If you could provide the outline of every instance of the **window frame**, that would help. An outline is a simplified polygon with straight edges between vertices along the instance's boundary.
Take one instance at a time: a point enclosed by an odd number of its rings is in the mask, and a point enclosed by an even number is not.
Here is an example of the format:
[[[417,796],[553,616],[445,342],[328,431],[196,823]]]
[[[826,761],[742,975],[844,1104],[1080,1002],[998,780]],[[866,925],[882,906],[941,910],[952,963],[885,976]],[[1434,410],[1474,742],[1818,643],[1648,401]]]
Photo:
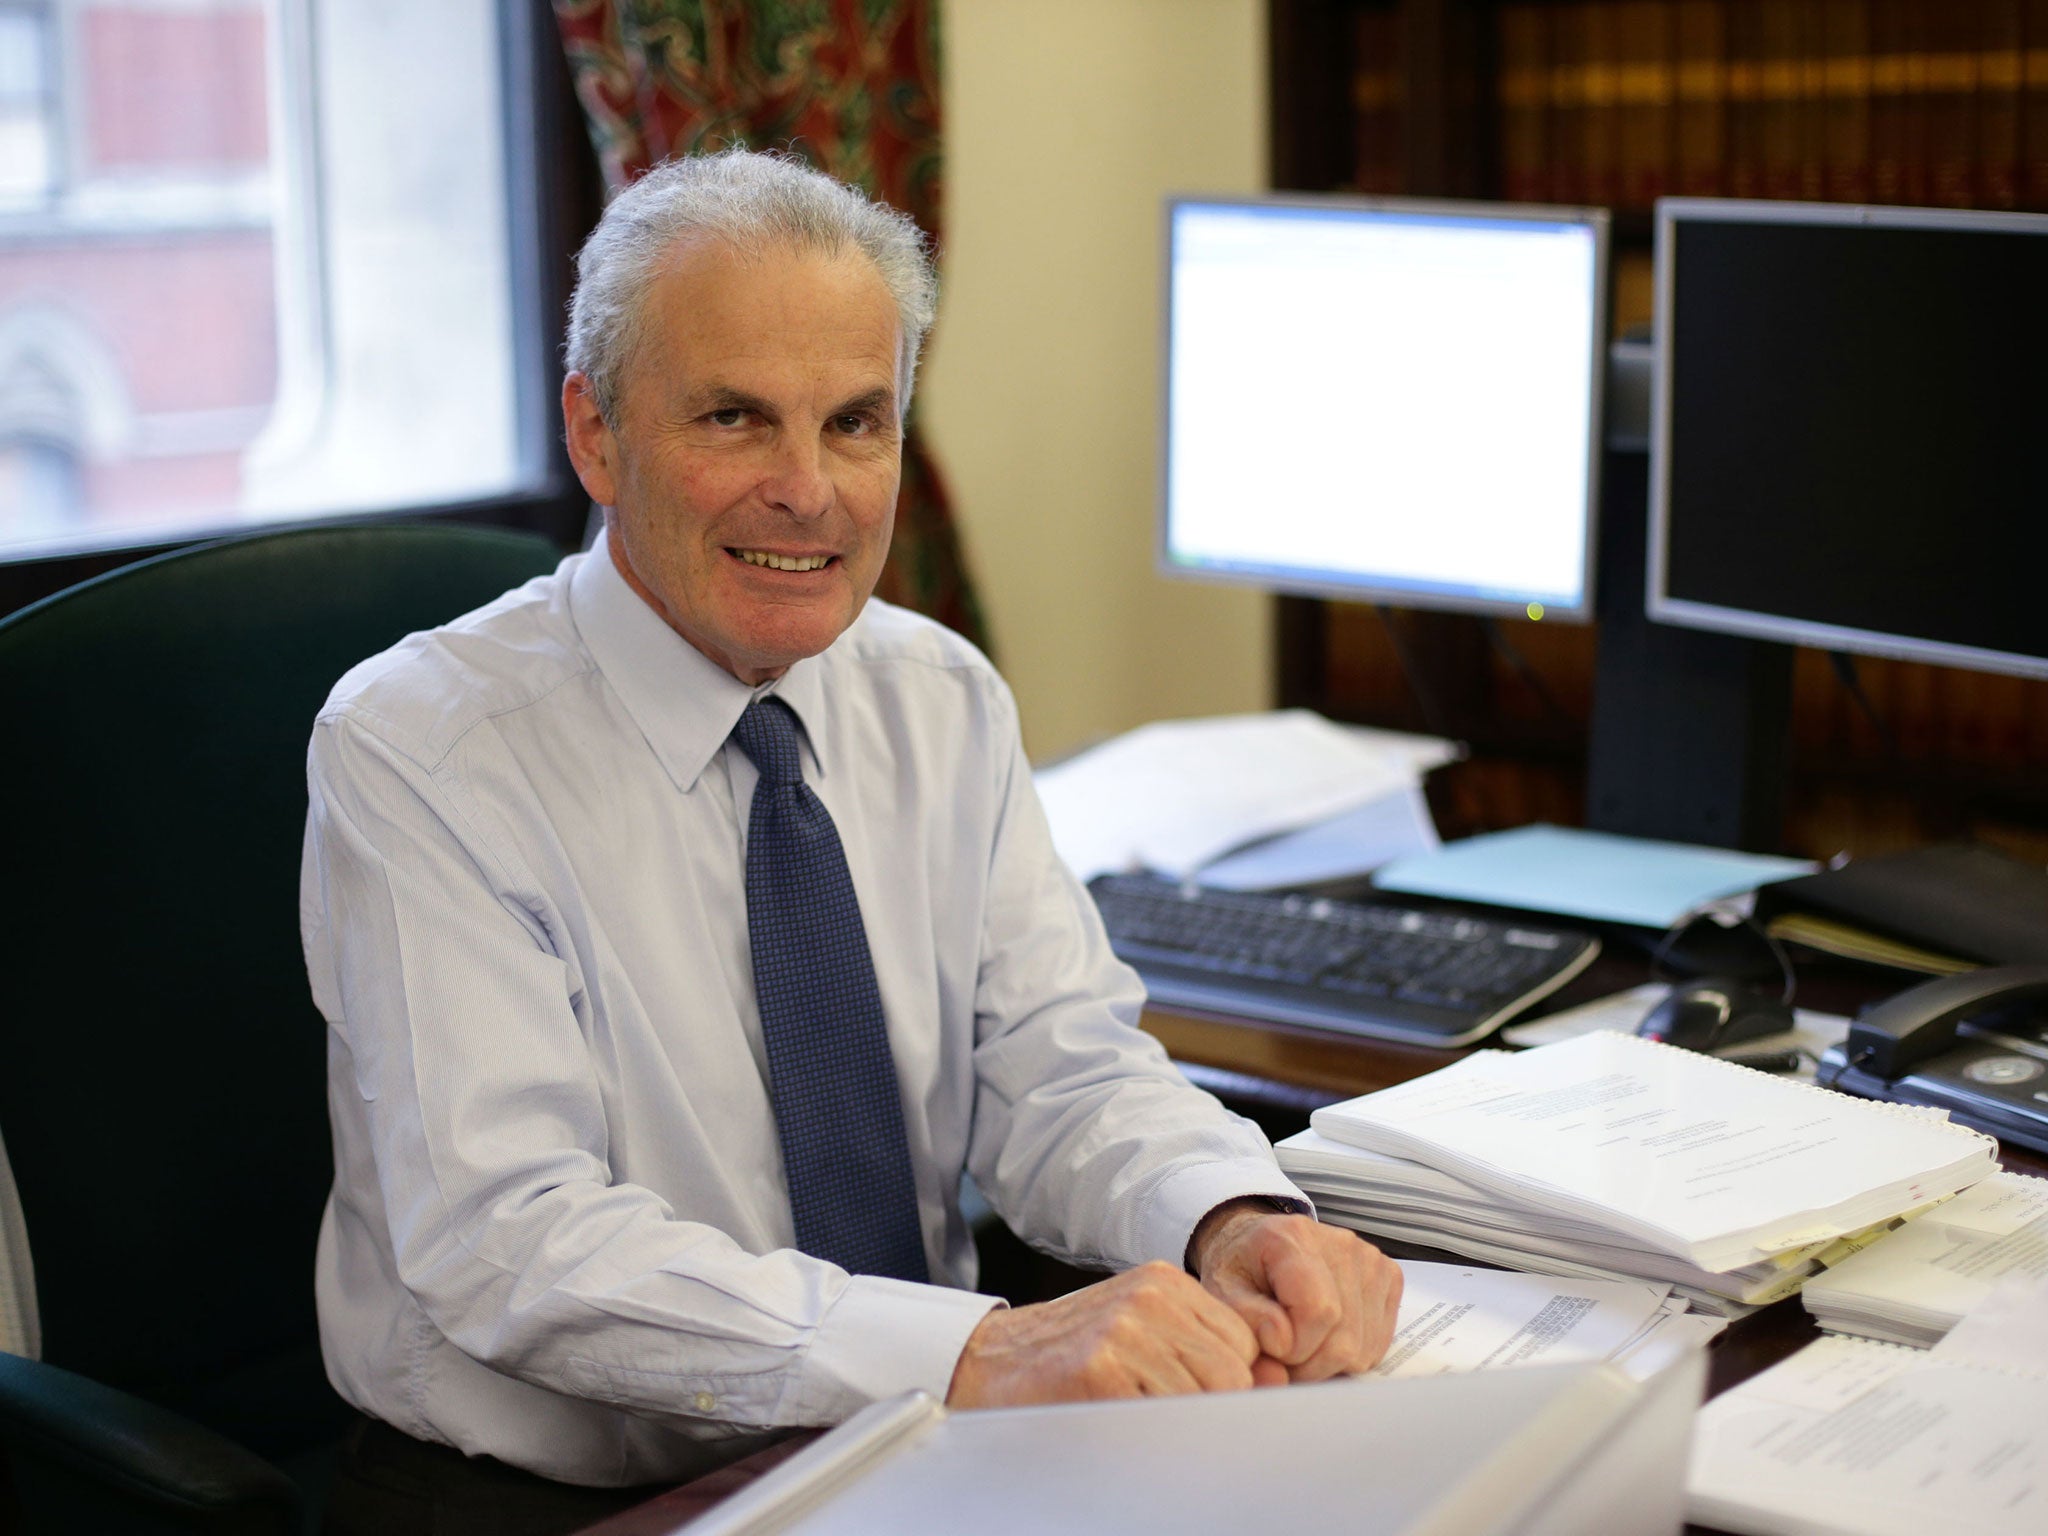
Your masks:
[[[250,521],[184,531],[86,551],[0,555],[0,616],[124,564],[227,536],[290,527],[343,526],[392,521],[451,521],[541,532],[566,551],[581,545],[591,509],[570,465],[556,410],[559,381],[558,348],[572,280],[574,253],[602,210],[602,183],[560,42],[550,0],[496,0],[505,145],[505,190],[513,315],[513,414],[518,426],[524,489],[502,496]]]

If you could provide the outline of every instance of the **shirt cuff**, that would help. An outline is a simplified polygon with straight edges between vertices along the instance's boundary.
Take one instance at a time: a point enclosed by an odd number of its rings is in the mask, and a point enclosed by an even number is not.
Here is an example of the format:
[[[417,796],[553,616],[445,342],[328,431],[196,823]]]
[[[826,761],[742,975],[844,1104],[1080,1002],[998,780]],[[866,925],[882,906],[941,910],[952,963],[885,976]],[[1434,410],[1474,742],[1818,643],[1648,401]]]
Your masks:
[[[999,1297],[876,1276],[854,1276],[814,1330],[793,1400],[778,1421],[795,1424],[838,1424],[871,1403],[911,1390],[923,1390],[943,1403],[964,1344],[990,1310],[1005,1304]]]
[[[1137,1238],[1142,1262],[1158,1259],[1181,1269],[1196,1226],[1210,1211],[1232,1199],[1250,1196],[1276,1199],[1313,1217],[1314,1205],[1270,1160],[1246,1157],[1227,1161],[1203,1163],[1181,1169],[1164,1181],[1149,1199],[1141,1216]]]

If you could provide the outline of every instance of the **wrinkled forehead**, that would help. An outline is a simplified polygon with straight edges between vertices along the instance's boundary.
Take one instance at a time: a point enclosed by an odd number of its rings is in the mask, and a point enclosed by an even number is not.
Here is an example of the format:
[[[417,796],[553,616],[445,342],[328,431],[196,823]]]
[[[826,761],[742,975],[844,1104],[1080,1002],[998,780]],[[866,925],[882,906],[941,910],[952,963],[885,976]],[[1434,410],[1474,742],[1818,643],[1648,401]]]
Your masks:
[[[908,345],[898,305],[875,262],[856,246],[822,247],[791,242],[737,244],[714,236],[696,235],[675,242],[664,254],[643,297],[633,367],[695,368],[751,357],[783,356],[822,364],[835,360],[849,367],[867,358],[884,364],[900,395],[908,375]]]

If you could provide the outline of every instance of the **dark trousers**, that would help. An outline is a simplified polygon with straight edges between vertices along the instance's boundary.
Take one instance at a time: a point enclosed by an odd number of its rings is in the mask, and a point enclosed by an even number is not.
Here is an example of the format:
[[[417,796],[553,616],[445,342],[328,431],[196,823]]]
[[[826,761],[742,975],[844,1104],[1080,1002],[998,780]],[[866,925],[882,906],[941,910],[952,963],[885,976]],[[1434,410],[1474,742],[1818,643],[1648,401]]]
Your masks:
[[[592,1488],[556,1482],[487,1457],[471,1457],[449,1447],[419,1441],[369,1416],[360,1416],[345,1435],[323,1526],[324,1536],[552,1536],[576,1531],[663,1492],[664,1484],[632,1488]]]

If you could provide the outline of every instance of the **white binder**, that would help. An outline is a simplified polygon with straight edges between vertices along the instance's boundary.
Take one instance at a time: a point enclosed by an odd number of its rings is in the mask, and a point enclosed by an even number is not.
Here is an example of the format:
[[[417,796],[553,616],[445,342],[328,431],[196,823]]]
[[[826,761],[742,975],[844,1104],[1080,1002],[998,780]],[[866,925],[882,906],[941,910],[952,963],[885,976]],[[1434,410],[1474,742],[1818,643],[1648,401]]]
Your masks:
[[[1642,1384],[1604,1365],[1541,1367],[1407,1380],[1363,1379],[1236,1393],[955,1413],[918,1393],[873,1406],[688,1527],[690,1536],[871,1536],[973,1530],[980,1536],[1111,1536],[1188,1536],[1198,1532],[1323,1531],[1358,1536],[1661,1536],[1680,1530],[1686,1445],[1703,1384],[1704,1359],[1698,1353]]]

